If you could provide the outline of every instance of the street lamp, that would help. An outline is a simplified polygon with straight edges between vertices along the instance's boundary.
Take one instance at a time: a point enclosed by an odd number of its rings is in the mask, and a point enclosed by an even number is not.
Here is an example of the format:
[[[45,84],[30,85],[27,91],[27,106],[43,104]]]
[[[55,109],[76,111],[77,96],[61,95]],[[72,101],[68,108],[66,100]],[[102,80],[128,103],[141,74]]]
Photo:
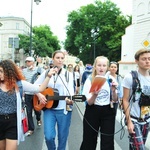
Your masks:
[[[31,0],[31,16],[30,29],[30,49],[29,54],[31,57],[32,51],[32,21],[33,7],[33,0]],[[42,1],[40,0],[34,0],[34,3],[35,1],[37,5]]]
[[[95,46],[97,37],[99,30],[99,28],[95,28],[97,29],[92,29],[91,32],[92,35],[90,36],[93,38],[93,42],[92,42],[94,46],[94,50],[93,55],[95,60],[95,55],[96,47]]]

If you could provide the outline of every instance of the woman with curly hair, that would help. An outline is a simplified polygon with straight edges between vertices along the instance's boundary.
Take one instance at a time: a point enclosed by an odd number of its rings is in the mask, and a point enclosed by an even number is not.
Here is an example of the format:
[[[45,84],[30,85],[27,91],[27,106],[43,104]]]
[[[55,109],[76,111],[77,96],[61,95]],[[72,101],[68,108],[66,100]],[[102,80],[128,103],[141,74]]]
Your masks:
[[[0,62],[0,150],[17,150],[17,142],[24,141],[24,135],[22,125],[21,113],[22,105],[21,101],[22,102],[17,83],[19,81],[21,81],[23,90],[23,92],[28,91],[28,92],[37,93],[42,92],[46,88],[50,78],[54,73],[57,73],[57,68],[53,69],[49,71],[47,76],[44,81],[39,87],[39,85],[35,85],[30,83],[25,80],[23,75],[21,71],[18,67],[13,61],[9,60],[4,60]]]

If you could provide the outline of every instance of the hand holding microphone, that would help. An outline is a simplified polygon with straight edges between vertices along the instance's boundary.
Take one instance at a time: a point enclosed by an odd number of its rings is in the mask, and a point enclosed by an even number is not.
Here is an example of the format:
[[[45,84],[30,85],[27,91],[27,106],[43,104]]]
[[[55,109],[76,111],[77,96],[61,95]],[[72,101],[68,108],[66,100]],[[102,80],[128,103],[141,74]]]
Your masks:
[[[57,66],[56,66],[52,68],[51,68],[48,73],[47,75],[50,79],[51,77],[51,76],[56,74],[57,72],[58,74],[58,70],[59,71]]]
[[[117,81],[114,79],[110,78],[109,81],[110,85],[112,89],[112,91],[115,91],[117,89],[118,85]]]
[[[53,67],[53,69],[52,67],[48,73],[48,77],[52,77],[50,76],[57,74],[59,75],[62,69],[61,67],[60,69],[56,66]]]

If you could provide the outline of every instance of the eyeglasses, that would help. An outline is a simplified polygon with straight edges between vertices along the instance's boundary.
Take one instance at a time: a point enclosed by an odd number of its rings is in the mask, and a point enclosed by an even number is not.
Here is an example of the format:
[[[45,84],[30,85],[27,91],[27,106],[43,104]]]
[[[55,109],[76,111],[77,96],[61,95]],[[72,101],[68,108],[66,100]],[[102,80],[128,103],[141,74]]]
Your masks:
[[[26,60],[28,61],[24,61],[27,62],[32,62],[30,61]]]
[[[114,64],[118,65],[118,63],[114,61],[111,61],[110,64]]]

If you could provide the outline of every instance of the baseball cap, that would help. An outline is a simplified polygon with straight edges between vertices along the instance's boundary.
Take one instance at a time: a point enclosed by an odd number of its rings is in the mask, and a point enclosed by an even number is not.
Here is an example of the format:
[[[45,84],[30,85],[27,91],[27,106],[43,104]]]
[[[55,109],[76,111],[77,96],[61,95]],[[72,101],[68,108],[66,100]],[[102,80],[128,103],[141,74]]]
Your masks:
[[[86,70],[90,70],[94,67],[91,66],[88,66],[87,65]]]
[[[89,72],[93,72],[92,71],[93,66],[86,66],[85,70]]]
[[[33,57],[27,57],[25,61],[30,61],[34,62],[35,61]]]

